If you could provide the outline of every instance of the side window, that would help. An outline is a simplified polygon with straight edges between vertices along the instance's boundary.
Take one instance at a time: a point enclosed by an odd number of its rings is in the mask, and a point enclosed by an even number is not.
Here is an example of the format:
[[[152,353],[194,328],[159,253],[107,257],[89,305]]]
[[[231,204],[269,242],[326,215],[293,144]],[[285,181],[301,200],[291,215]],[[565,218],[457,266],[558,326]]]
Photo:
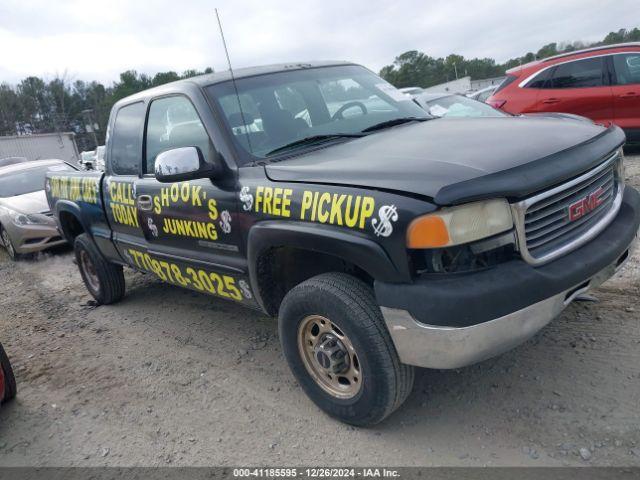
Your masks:
[[[153,173],[156,156],[163,151],[176,148],[190,146],[198,147],[203,154],[205,159],[210,158],[213,147],[204,127],[192,103],[185,96],[172,96],[158,99],[151,102],[146,132],[146,150],[145,173]]]
[[[603,57],[598,57],[575,61],[558,65],[553,73],[552,77],[546,87],[555,89],[572,88],[599,87],[604,85],[603,76]]]
[[[111,144],[110,160],[113,173],[120,175],[137,175],[139,171],[139,167],[142,156],[141,131],[144,121],[145,108],[143,102],[138,102],[121,108],[117,112],[113,130],[110,140]]]
[[[640,84],[640,53],[635,53],[633,54],[628,54],[612,55],[616,78],[616,85]]]
[[[552,68],[548,68],[541,72],[526,84],[526,88],[551,88],[548,81],[554,69]]]

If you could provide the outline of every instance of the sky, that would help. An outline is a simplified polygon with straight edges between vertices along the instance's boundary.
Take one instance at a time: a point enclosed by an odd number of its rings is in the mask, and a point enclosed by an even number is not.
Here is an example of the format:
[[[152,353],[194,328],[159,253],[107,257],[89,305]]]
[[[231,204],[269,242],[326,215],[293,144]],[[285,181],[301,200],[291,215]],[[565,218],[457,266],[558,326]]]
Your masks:
[[[348,60],[362,64],[376,71],[407,50],[420,50],[435,58],[454,53],[468,57],[491,57],[500,62],[535,51],[548,42],[596,41],[611,31],[640,26],[639,0],[487,0],[474,2],[458,0],[245,0],[99,0],[0,0],[0,82],[16,83],[26,76],[35,75],[48,79],[64,75],[71,80],[96,80],[109,84],[117,79],[120,72],[131,69],[150,74],[160,71],[213,68],[218,71],[228,69],[213,9],[219,9],[233,68],[273,63],[316,60]]]

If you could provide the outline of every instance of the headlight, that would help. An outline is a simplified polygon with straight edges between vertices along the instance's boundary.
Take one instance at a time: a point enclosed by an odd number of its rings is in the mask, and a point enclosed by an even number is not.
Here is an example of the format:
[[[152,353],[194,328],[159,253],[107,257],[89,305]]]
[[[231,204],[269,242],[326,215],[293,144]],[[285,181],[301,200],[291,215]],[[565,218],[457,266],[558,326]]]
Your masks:
[[[40,224],[40,225],[49,223],[47,217],[43,215],[37,214],[25,214],[10,210],[9,209],[9,214],[14,224],[21,226],[36,224]]]
[[[504,199],[495,199],[487,201],[477,202],[450,208],[444,208],[436,212],[416,218],[410,224],[407,231],[407,247],[413,249],[437,248],[463,244],[471,242],[495,235],[511,229],[513,225],[512,215],[508,202]]]

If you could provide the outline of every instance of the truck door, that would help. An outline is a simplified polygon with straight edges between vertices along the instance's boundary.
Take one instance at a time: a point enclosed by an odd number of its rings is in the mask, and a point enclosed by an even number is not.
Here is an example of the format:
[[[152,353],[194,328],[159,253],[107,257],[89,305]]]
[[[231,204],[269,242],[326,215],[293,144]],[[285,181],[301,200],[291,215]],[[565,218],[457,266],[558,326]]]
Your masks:
[[[107,161],[104,183],[105,210],[113,235],[114,242],[123,259],[130,260],[125,253],[128,247],[135,245],[144,245],[145,239],[140,224],[135,199],[136,195],[135,184],[139,177],[142,159],[142,145],[144,121],[146,110],[144,102],[140,101],[120,107],[116,114],[108,144]]]
[[[245,294],[246,277],[246,260],[241,257],[239,245],[241,236],[236,213],[236,177],[223,180],[202,179],[169,183],[162,183],[156,180],[154,173],[155,158],[161,151],[190,146],[198,147],[207,161],[213,159],[214,147],[192,102],[183,93],[154,99],[150,103],[144,141],[143,175],[136,183],[136,203],[147,252],[151,258],[167,262],[170,268],[176,268],[177,277],[169,280],[186,286],[238,300],[249,300],[250,294]],[[219,289],[215,283],[220,277],[230,288]],[[242,298],[236,298],[240,293],[233,283],[242,288]],[[209,284],[207,278],[214,278],[214,285]]]
[[[605,124],[613,120],[613,101],[611,89],[606,73],[605,63],[603,57],[592,57],[560,64],[556,66],[538,95],[535,112],[557,112],[570,113],[584,116],[597,122]]]
[[[624,129],[627,136],[627,140],[631,142],[640,142],[640,51],[635,53],[615,54],[610,57],[615,74],[612,88],[614,101],[614,123]]]

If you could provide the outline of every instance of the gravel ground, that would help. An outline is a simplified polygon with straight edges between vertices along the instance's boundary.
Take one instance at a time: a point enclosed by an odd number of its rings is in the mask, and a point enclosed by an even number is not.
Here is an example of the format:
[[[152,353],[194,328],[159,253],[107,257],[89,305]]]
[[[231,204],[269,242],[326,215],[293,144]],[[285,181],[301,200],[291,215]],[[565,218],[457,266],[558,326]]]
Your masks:
[[[0,252],[0,338],[14,363],[19,387],[18,399],[0,409],[0,466],[191,465],[464,465],[640,465],[640,256],[638,252],[617,276],[593,293],[599,301],[575,303],[531,341],[502,356],[468,368],[452,371],[419,370],[414,389],[405,406],[376,428],[361,429],[345,426],[325,416],[307,399],[287,369],[278,344],[276,322],[260,314],[226,302],[160,283],[148,275],[127,273],[128,295],[119,305],[96,307],[82,284],[70,252],[42,255],[37,260],[13,263]],[[628,182],[640,187],[640,156],[628,156]]]

